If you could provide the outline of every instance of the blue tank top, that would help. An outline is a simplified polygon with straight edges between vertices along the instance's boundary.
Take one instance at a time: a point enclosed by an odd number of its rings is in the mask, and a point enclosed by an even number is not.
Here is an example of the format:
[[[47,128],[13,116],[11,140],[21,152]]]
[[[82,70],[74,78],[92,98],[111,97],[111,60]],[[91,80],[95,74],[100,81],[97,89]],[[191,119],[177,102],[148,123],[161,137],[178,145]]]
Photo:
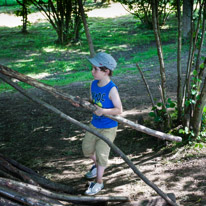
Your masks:
[[[93,103],[97,105],[102,108],[114,108],[114,106],[112,102],[109,97],[109,93],[112,88],[115,87],[117,88],[115,84],[111,81],[106,85],[102,87],[99,87],[98,84],[99,81],[97,80],[92,81],[91,90],[92,99]],[[118,124],[117,122],[109,118],[102,116],[98,116],[94,114],[93,113],[93,118],[91,122],[93,126],[94,126],[97,128],[103,129],[116,127]]]

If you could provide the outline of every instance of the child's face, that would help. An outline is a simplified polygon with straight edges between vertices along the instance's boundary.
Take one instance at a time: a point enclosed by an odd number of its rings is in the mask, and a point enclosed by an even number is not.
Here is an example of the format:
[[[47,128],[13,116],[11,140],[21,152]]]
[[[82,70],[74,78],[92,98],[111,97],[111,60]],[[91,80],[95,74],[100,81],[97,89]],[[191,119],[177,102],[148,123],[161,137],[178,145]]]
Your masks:
[[[106,75],[106,72],[101,70],[100,68],[93,65],[92,68],[92,74],[95,80],[99,80],[103,79]]]

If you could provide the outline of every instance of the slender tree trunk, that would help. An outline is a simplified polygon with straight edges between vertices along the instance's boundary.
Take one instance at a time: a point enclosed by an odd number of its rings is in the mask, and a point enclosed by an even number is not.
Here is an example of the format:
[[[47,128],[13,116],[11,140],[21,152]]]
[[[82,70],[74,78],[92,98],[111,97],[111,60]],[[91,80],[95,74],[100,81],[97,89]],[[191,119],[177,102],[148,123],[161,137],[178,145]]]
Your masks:
[[[197,137],[200,131],[201,127],[202,118],[203,110],[206,104],[206,78],[205,78],[203,87],[201,92],[200,97],[197,101],[194,111],[194,115],[191,122],[191,128],[193,129],[195,136],[196,137]],[[205,57],[204,66],[204,70],[206,66],[206,59]]]
[[[187,72],[185,84],[185,91],[184,98],[190,100],[190,99],[194,99],[193,95],[192,95],[190,90],[192,65],[196,48],[198,37],[199,30],[201,21],[202,8],[202,4],[199,2],[200,4],[198,20],[196,28],[195,27],[195,21],[194,23],[191,18],[191,35],[190,49],[188,59],[187,68]],[[185,111],[184,124],[185,126],[190,127],[190,122],[193,116],[194,112],[194,105],[190,104],[188,107],[185,103]],[[195,36],[193,35],[193,31],[195,31]]]
[[[89,31],[88,25],[86,20],[86,16],[85,15],[83,6],[82,1],[83,0],[78,0],[79,7],[83,22],[86,35],[90,51],[90,57],[94,57],[95,56],[95,52],[92,39]]]
[[[198,51],[198,53],[196,61],[196,67],[195,67],[197,71],[199,70],[200,60],[201,53],[204,41],[205,35],[205,28],[206,12],[206,1],[204,1],[203,6],[203,16],[202,20],[203,18],[202,23],[203,21],[202,26],[202,31],[200,45]]]
[[[192,14],[193,6],[193,0],[183,0],[183,36],[184,40],[189,38],[190,37],[191,29]]]
[[[182,73],[181,68],[181,57],[182,39],[182,32],[181,27],[182,29],[181,20],[181,11],[180,0],[177,0],[177,6],[178,24],[178,42],[177,59],[177,75],[178,73],[177,82],[177,100],[178,118],[178,122],[180,123],[182,119],[182,82],[181,77]]]
[[[152,0],[152,10],[153,28],[156,40],[158,56],[159,58],[160,67],[161,83],[163,103],[163,108],[166,112],[166,117],[167,117],[166,121],[167,123],[167,127],[170,128],[170,120],[168,112],[165,103],[166,105],[166,81],[165,68],[163,54],[162,46],[160,37],[159,26],[158,22],[157,9],[158,5],[157,0]]]
[[[23,5],[22,3],[23,16],[23,20],[22,33],[27,33],[27,29],[28,15],[26,3],[26,1],[24,1]]]

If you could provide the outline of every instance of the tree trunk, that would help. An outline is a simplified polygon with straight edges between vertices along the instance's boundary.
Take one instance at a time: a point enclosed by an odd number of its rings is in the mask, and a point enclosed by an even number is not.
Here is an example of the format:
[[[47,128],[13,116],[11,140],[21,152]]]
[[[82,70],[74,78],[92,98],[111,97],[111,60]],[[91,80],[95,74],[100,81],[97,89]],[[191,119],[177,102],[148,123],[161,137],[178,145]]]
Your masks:
[[[177,6],[178,24],[178,42],[177,59],[177,91],[177,102],[178,118],[178,122],[180,123],[182,119],[182,82],[181,77],[182,73],[181,68],[181,55],[182,41],[181,18],[181,11],[180,0],[177,0]]]
[[[196,138],[198,136],[201,128],[202,118],[203,110],[206,104],[206,78],[205,78],[203,87],[201,92],[200,97],[197,101],[194,111],[194,115],[191,122],[191,126],[194,132]],[[206,59],[205,57],[204,66],[204,70],[206,67]]]
[[[200,45],[198,50],[198,54],[197,56],[195,69],[198,71],[199,70],[200,60],[201,53],[204,41],[205,35],[205,28],[206,12],[206,1],[204,1],[203,6],[203,12],[202,29],[201,38]]]
[[[199,1],[200,4],[199,7],[199,14],[197,24],[195,29],[195,24],[192,20],[191,22],[191,26],[190,41],[190,47],[188,59],[187,66],[187,71],[185,83],[184,94],[184,98],[182,99],[187,100],[194,99],[194,97],[191,93],[191,89],[190,86],[191,82],[192,66],[194,58],[196,48],[197,44],[198,37],[201,20],[202,9],[202,5]],[[194,106],[195,105],[191,104],[187,106],[185,103],[185,111],[184,122],[184,126],[190,127],[190,123],[194,113]],[[194,34],[193,34],[195,31],[195,37]]]
[[[23,17],[23,20],[22,33],[27,33],[27,27],[28,17],[28,13],[26,3],[26,1],[24,0],[22,6],[23,15],[22,13]]]
[[[163,54],[162,46],[160,36],[158,20],[157,11],[158,5],[157,0],[152,0],[152,10],[153,28],[154,32],[157,46],[157,50],[159,59],[160,67],[161,83],[163,102],[163,108],[165,112],[166,110],[166,119],[167,127],[170,128],[170,119],[166,106],[166,79],[165,68]]]
[[[86,20],[86,16],[85,15],[83,6],[82,1],[83,0],[78,0],[79,7],[83,22],[84,26],[84,28],[86,35],[90,51],[90,57],[94,57],[95,56],[95,52],[92,39],[89,31],[88,25]]]
[[[192,18],[193,4],[193,0],[183,0],[183,36],[184,40],[187,39],[189,39],[191,32],[191,24]]]

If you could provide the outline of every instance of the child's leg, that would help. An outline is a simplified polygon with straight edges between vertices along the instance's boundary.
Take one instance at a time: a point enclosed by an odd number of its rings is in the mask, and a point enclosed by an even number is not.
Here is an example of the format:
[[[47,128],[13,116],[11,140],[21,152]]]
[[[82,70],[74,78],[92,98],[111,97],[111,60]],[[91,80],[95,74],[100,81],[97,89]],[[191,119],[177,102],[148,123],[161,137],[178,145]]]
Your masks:
[[[104,173],[105,167],[97,165],[97,178],[96,179],[97,183],[102,184],[103,182],[102,178]]]
[[[94,154],[89,157],[93,160],[93,161],[97,168],[96,155]]]
[[[102,140],[98,138],[95,149],[96,153],[96,157],[97,173],[97,182],[101,184],[103,182],[102,178],[104,173],[104,171],[108,164],[108,159],[110,151],[110,147]],[[113,142],[116,136],[116,133],[117,127],[114,128],[106,129],[101,130],[101,133],[105,136],[112,142]]]

